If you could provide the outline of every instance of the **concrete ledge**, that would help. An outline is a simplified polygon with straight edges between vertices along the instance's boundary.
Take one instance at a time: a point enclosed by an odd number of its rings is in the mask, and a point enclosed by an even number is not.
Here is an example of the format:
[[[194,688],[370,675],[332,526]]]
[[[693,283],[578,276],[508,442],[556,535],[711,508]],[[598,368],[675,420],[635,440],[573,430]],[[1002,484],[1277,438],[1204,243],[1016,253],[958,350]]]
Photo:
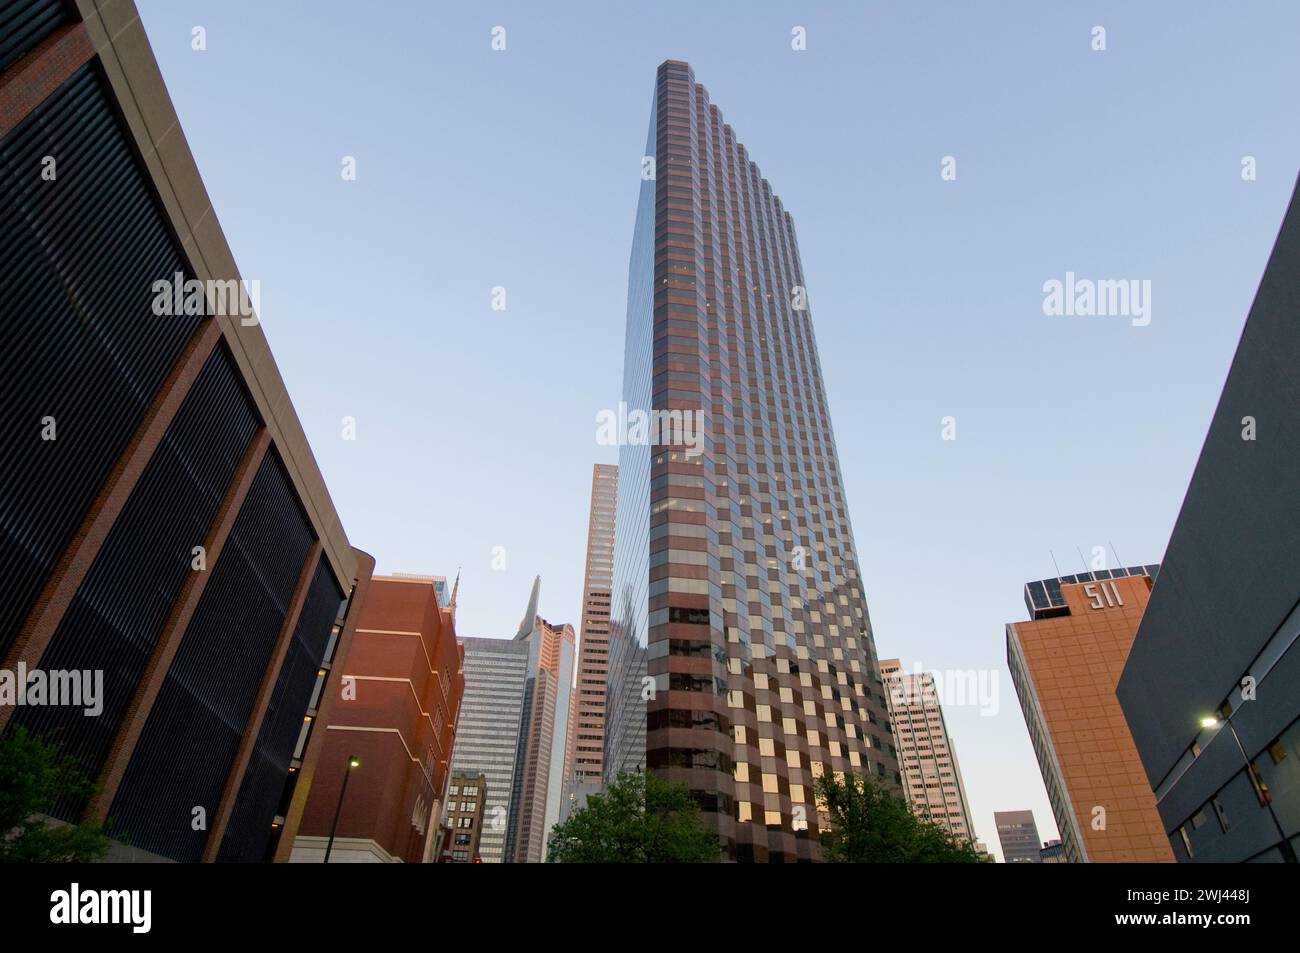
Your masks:
[[[330,864],[349,863],[402,863],[401,859],[390,854],[373,839],[346,838],[336,837],[330,855]],[[328,841],[327,837],[300,836],[295,839],[288,863],[323,863]]]

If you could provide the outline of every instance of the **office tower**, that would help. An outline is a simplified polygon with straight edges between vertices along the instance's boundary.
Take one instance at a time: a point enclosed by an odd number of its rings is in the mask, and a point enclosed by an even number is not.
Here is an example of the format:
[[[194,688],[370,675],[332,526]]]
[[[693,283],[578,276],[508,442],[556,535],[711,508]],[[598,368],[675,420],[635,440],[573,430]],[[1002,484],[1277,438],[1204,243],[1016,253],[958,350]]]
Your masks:
[[[1132,738],[1115,694],[1115,687],[1149,597],[1152,582],[1160,567],[1152,565],[1080,573],[1025,584],[1024,596],[1032,621],[1006,624],[1008,663],[1068,862],[1166,862],[1172,860]]]
[[[995,812],[994,819],[1003,855],[1003,863],[1041,863],[1039,834],[1031,811],[1021,810],[1019,811]]]
[[[338,814],[337,827],[329,862],[433,862],[442,846],[439,830],[463,685],[461,650],[455,635],[454,606],[441,607],[433,576],[374,576],[359,610],[357,629],[342,674],[339,697],[327,721],[318,726],[325,738],[317,768],[296,829],[284,832],[293,836],[289,862],[322,862]],[[340,791],[346,775],[348,786],[339,808]],[[361,764],[348,767],[355,757]]]
[[[464,652],[463,666],[465,686],[452,761],[453,773],[462,776],[484,775],[488,791],[484,797],[485,819],[479,843],[479,854],[483,863],[507,862],[506,843],[513,810],[513,789],[531,650],[531,643],[495,638],[466,638],[461,640]]]
[[[604,773],[644,768],[689,787],[730,859],[764,862],[808,860],[818,857],[814,780],[824,772],[870,773],[896,783],[896,768],[867,609],[841,478],[792,219],[686,63],[668,60],[659,67],[652,103],[629,271],[622,416],[630,424],[621,442]]]
[[[587,795],[600,789],[602,780],[609,641],[610,602],[615,540],[615,512],[617,493],[617,466],[596,464],[593,468],[578,666],[566,753],[566,782],[562,814],[584,802]]]
[[[1293,195],[1257,292],[1172,535],[1153,593],[1116,690],[1177,860],[1194,862],[1293,861],[1300,846],[1300,631],[1300,412],[1300,330],[1300,204]]]
[[[1040,863],[1066,863],[1070,862],[1066,856],[1063,844],[1058,838],[1044,843],[1039,852],[1040,858]]]
[[[481,863],[479,847],[484,825],[487,789],[487,777],[481,773],[476,776],[453,774],[450,780],[447,802],[447,841],[442,860],[449,863]]]
[[[918,815],[936,821],[961,840],[974,840],[974,829],[954,746],[949,737],[933,675],[929,673],[905,673],[898,659],[880,661],[905,795]]]
[[[55,818],[102,821],[116,841],[111,859],[261,860],[274,848],[275,826],[296,783],[304,716],[352,619],[341,606],[372,563],[349,545],[257,319],[256,311],[213,210],[132,3],[0,0],[0,287],[4,288],[5,344],[0,350],[0,575],[0,667],[102,676],[102,710],[91,716],[82,705],[0,706],[0,729],[56,741],[98,791],[88,803],[65,799],[50,809]]]
[[[537,613],[540,577],[534,582],[529,605],[514,641],[529,646],[529,658],[514,775],[514,796],[506,843],[506,854],[515,863],[539,863],[545,861],[548,835],[560,817],[565,774],[565,755],[572,696],[572,686],[576,649],[575,634],[571,625],[553,626]]]

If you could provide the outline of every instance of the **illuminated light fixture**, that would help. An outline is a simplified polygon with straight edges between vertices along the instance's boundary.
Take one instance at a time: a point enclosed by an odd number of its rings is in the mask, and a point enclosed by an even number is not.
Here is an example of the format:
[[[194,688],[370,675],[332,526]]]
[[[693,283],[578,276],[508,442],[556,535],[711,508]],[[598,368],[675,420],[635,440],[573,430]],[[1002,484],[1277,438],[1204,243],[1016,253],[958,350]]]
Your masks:
[[[333,821],[328,839],[323,862],[328,864],[337,830],[346,792],[352,769],[359,767],[362,760],[356,755],[348,757],[347,764]]]

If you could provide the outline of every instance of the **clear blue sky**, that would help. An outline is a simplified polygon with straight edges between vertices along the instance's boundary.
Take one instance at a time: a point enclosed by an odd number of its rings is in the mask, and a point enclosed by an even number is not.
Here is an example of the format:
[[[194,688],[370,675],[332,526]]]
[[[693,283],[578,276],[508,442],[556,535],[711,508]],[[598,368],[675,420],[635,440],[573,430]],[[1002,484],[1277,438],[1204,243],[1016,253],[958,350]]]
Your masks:
[[[379,570],[461,575],[460,634],[508,637],[519,622],[534,573],[543,575],[541,610],[550,620],[578,623],[591,463],[616,461],[616,450],[595,445],[595,414],[619,400],[627,262],[655,67],[665,58],[688,59],[795,218],[854,529],[880,654],[929,668],[994,670],[1001,680],[1000,713],[984,718],[974,705],[947,710],[980,836],[994,848],[993,810],[1033,808],[1044,838],[1055,829],[1005,663],[1004,623],[1024,619],[1023,582],[1077,569],[1077,550],[1112,543],[1126,564],[1160,560],[1300,163],[1294,96],[1300,85],[1300,5],[1290,2],[1234,4],[1001,2],[534,4],[138,1],[155,53],[242,274],[260,282],[263,325],[352,542],[377,556]],[[1152,281],[1152,322],[1043,315],[1043,283],[1066,275]],[[1241,156],[1256,156],[1258,181],[1241,181]],[[957,181],[940,181],[942,156],[957,157]],[[489,49],[493,26],[506,26],[507,51]],[[957,440],[940,440],[940,419],[957,418]],[[358,440],[340,439],[342,417],[357,418]],[[492,287],[507,288],[507,311],[490,309]],[[1107,51],[1090,50],[1093,26],[1106,27]],[[807,28],[807,50],[790,50],[793,26]],[[357,181],[339,175],[345,155],[357,157]],[[207,51],[191,50],[193,26],[206,28]],[[492,570],[494,546],[506,547],[506,571]]]

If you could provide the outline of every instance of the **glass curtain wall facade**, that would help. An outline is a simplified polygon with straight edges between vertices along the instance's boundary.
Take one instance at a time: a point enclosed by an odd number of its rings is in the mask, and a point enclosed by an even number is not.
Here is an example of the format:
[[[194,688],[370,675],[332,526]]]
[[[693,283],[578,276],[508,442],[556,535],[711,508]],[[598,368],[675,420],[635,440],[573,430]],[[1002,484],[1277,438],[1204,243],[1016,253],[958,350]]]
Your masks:
[[[683,414],[683,429],[650,446],[624,445],[621,454],[605,775],[639,766],[689,788],[720,837],[726,859],[786,863],[818,859],[814,779],[826,772],[867,773],[897,784],[897,765],[825,397],[792,220],[686,62],[667,61],[659,67],[646,156],[653,157],[653,181],[642,181],[630,268],[624,388],[629,415],[638,408]]]
[[[576,637],[571,625],[555,626],[535,614],[539,586],[535,583],[529,609],[534,613],[531,628],[521,630],[515,641],[530,646],[514,773],[513,798],[505,849],[507,859],[519,863],[539,863],[545,860],[550,832],[560,817],[565,774],[565,760],[576,649]]]
[[[623,442],[619,450],[614,566],[612,588],[603,762],[605,784],[623,773],[645,770],[646,680],[650,524],[650,446]],[[651,405],[652,342],[652,295],[654,267],[656,180],[642,173],[629,268],[622,402],[629,408],[649,409]],[[656,154],[657,95],[652,99],[650,125],[644,156],[652,160]]]

